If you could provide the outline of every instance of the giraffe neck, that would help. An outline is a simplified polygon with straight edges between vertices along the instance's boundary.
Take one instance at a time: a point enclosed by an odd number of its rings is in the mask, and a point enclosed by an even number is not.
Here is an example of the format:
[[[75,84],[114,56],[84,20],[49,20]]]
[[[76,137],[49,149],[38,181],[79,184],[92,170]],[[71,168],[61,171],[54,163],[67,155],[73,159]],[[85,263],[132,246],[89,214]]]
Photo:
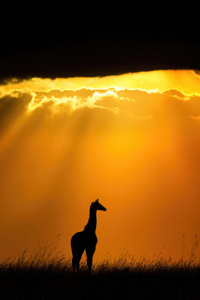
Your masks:
[[[88,222],[86,226],[85,225],[85,230],[92,232],[95,232],[97,223],[96,212],[96,210],[94,210],[90,209],[90,213]]]

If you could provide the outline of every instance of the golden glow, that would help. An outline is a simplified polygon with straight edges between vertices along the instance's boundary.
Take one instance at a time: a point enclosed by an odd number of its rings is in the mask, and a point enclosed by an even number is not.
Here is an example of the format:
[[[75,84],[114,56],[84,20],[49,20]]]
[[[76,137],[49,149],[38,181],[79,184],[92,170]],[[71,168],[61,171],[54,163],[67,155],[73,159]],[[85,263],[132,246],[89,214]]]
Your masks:
[[[185,94],[190,94],[195,93],[200,94],[200,87],[199,83],[200,79],[200,75],[191,70],[171,70],[165,71],[159,70],[161,71],[142,72],[125,74],[117,76],[94,77],[94,78],[85,77],[65,78],[48,79],[34,78],[27,80],[20,81],[14,80],[10,82],[2,88],[1,86],[1,92],[7,92],[13,89],[37,91],[47,91],[55,89],[66,90],[75,90],[84,88],[95,89],[106,89],[111,87],[115,87],[117,89],[140,89],[148,91],[155,91],[162,92],[166,90],[172,89],[176,89]]]
[[[171,70],[146,72],[94,78],[58,78],[54,80],[37,78],[20,81],[15,79],[0,87],[0,160],[1,170],[0,174],[1,224],[0,230],[1,256],[14,255],[18,249],[33,249],[40,239],[52,238],[59,233],[63,233],[64,238],[61,246],[65,249],[66,253],[70,253],[69,240],[73,233],[84,228],[88,215],[90,202],[97,198],[108,208],[106,213],[99,212],[97,233],[99,240],[96,255],[96,259],[102,259],[109,252],[116,257],[124,248],[137,257],[158,254],[164,245],[163,255],[180,258],[183,232],[185,233],[188,247],[190,247],[195,235],[200,233],[199,214],[200,210],[199,203],[200,194],[199,183],[200,165],[199,161],[200,137],[200,74],[191,70]]]

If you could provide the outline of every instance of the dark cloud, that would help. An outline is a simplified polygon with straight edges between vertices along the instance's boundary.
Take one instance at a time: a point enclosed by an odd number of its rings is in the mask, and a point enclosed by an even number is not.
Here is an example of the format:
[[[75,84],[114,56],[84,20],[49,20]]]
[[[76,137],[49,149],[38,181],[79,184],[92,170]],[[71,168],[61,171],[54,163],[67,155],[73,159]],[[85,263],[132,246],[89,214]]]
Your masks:
[[[163,92],[165,93],[162,93],[168,96],[176,97],[180,99],[184,100],[185,96],[184,94],[177,90],[173,89],[169,90]]]
[[[28,104],[29,104],[33,97],[29,94],[24,93],[17,91],[16,91],[11,94],[13,95],[7,95],[3,97],[0,98],[0,130],[4,129],[14,121],[16,117],[17,117],[24,114],[26,112]]]
[[[57,22],[50,19],[41,21],[29,22],[24,29],[13,31],[11,36],[8,28],[1,38],[0,63],[1,67],[0,72],[0,78],[2,82],[6,78],[14,78],[48,77],[52,78],[59,77],[84,76],[99,76],[157,69],[200,69],[200,44],[197,38],[197,27],[192,24],[175,23],[171,20],[167,23],[161,22],[155,23],[143,20],[139,22],[135,20],[133,16],[123,20],[109,16],[106,20],[105,11],[102,18],[96,18],[90,14],[90,18],[83,18],[73,15],[74,20],[67,19],[66,16]]]
[[[65,98],[71,98],[76,97],[84,99],[89,97],[93,95],[94,91],[93,90],[89,89],[81,88],[83,89],[73,90],[66,90],[53,89],[51,90],[46,92],[42,91],[37,91],[35,92],[36,96],[37,99],[41,99],[44,97],[50,98],[53,97],[58,99]],[[97,90],[96,90],[95,91],[99,91]]]
[[[194,72],[198,75],[200,75],[200,70],[194,70]]]
[[[23,79],[21,78],[11,78],[13,77],[9,78],[10,77],[6,78],[2,78],[4,77],[0,78],[0,85],[15,84],[23,82]]]

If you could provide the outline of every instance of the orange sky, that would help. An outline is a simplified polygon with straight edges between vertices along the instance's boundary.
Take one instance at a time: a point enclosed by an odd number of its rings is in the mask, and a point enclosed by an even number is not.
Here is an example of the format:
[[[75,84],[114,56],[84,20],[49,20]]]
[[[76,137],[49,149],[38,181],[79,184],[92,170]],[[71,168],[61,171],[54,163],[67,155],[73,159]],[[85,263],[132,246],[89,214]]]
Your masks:
[[[158,254],[162,251],[163,255],[180,259],[183,233],[185,234],[187,247],[185,254],[190,251],[195,235],[200,233],[200,187],[199,183],[200,165],[199,151],[200,147],[200,74],[191,70],[181,71],[161,71],[145,72],[98,78],[58,78],[54,80],[35,78],[23,81],[15,79],[0,87],[0,197],[1,201],[0,218],[0,257],[17,255],[17,251],[36,249],[39,240],[53,239],[57,234],[62,233],[61,246],[67,255],[70,251],[70,238],[75,232],[83,229],[87,221],[90,203],[98,198],[103,205],[107,208],[107,212],[98,212],[97,236],[99,241],[94,259],[99,260],[105,258],[109,252],[113,257],[118,256],[123,248],[138,258]]]

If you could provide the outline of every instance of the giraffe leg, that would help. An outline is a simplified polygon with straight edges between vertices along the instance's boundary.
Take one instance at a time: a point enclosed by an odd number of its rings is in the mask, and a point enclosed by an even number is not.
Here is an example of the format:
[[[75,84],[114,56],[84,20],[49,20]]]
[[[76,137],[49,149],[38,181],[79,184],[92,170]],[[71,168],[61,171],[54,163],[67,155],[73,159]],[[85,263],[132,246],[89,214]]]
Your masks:
[[[90,249],[86,249],[87,260],[88,270],[88,274],[91,275],[91,270],[93,257],[95,250],[95,248],[88,248]]]
[[[77,274],[79,274],[79,267],[81,256],[79,256],[76,263],[77,270]]]
[[[79,273],[79,267],[80,257],[79,259],[78,255],[74,255],[72,259],[72,260],[73,274],[75,271],[75,269],[77,269],[77,273]]]
[[[81,252],[77,254],[77,253],[73,255],[72,262],[73,272],[75,272],[75,268],[77,269],[77,273],[79,273],[79,266],[80,262],[84,249],[82,250],[81,248]]]
[[[74,255],[72,258],[72,261],[73,273],[75,272],[76,263]]]

